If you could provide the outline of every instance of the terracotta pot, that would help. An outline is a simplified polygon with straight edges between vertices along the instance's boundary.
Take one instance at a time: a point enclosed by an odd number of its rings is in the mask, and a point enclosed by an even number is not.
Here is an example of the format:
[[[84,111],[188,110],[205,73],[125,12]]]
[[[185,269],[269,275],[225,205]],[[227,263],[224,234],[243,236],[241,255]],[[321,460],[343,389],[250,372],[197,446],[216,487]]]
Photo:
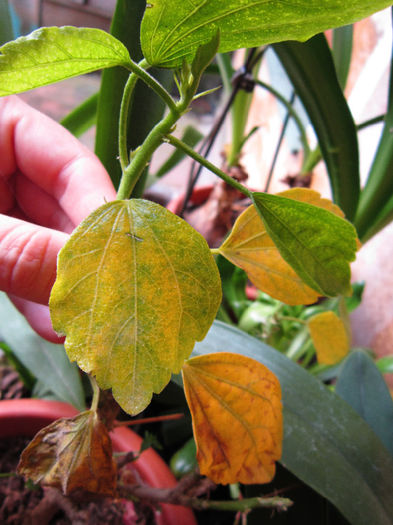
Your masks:
[[[43,427],[60,418],[73,417],[79,412],[70,405],[62,402],[34,399],[0,400],[0,437],[8,437],[21,436],[32,437]],[[176,480],[166,464],[158,454],[151,448],[142,453],[139,459],[133,464],[142,478],[148,485],[158,488],[169,488],[176,485]],[[188,508],[167,504],[163,504],[161,513],[157,513],[156,517],[158,525],[196,525],[196,520],[192,511]],[[142,438],[126,427],[121,427],[114,430],[111,434],[114,451],[118,452],[135,451],[139,450]]]
[[[215,186],[211,184],[204,186],[199,186],[195,187],[190,198],[190,203],[194,205],[199,205],[205,202]],[[185,196],[185,192],[181,193],[170,201],[166,206],[168,210],[175,214],[179,214],[182,208]]]

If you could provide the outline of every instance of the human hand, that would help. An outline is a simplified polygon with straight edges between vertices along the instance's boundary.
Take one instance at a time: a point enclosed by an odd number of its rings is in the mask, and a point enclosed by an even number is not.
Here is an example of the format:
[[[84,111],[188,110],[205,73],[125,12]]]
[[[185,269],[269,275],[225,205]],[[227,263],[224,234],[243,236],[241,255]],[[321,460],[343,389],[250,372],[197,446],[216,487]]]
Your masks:
[[[51,119],[30,107],[15,96],[0,98],[0,289],[8,293],[16,306],[25,316],[36,332],[52,342],[60,342],[52,328],[47,305],[51,289],[56,276],[57,253],[66,241],[70,232],[91,212],[105,202],[115,199],[116,193],[108,175],[98,159],[71,134]]]

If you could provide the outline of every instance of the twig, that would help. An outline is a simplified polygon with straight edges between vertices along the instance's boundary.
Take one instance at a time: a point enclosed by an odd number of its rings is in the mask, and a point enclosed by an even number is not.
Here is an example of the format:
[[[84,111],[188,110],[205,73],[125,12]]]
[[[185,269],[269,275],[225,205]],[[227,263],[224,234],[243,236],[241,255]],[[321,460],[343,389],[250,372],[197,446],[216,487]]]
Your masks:
[[[184,413],[177,413],[175,414],[171,414],[160,416],[132,420],[122,421],[115,421],[115,427],[126,426],[138,425],[139,424],[154,423],[163,421],[167,421],[180,419],[184,417]]]

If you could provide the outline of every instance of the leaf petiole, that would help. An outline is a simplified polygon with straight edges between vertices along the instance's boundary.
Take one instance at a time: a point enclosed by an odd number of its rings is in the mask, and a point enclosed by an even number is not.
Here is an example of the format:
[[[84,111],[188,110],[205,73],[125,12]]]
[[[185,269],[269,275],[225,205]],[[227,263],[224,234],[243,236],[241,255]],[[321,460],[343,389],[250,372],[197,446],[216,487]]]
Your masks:
[[[93,396],[90,410],[93,412],[97,412],[100,394],[100,389],[94,377],[88,375],[92,388],[93,392]]]
[[[205,158],[195,151],[182,141],[172,135],[168,134],[166,138],[169,143],[175,147],[182,150],[189,156],[212,172],[223,180],[228,184],[238,190],[245,195],[252,198],[252,192],[245,187],[223,171],[218,168],[213,164]]]

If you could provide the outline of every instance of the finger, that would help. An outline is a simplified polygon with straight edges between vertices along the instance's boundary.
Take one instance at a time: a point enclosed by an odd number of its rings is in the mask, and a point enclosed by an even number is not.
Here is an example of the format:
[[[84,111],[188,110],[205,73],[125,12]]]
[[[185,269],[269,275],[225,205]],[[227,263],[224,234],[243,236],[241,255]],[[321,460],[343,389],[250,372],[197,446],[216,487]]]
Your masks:
[[[64,342],[64,337],[59,337],[53,330],[50,318],[49,309],[47,306],[40,304],[34,303],[13,295],[10,295],[9,297],[18,310],[24,315],[31,326],[40,336],[49,341],[58,344]]]
[[[48,304],[49,295],[56,276],[56,268],[57,254],[68,238],[64,233],[28,223],[12,217],[0,216],[0,289],[8,293],[42,304]]]
[[[96,156],[80,143],[77,139],[61,126],[49,118],[12,96],[0,100],[0,162],[0,176],[7,179],[18,169],[35,184],[56,199],[75,226],[92,211],[105,202],[115,198],[115,191],[108,175]]]
[[[11,182],[0,177],[0,213],[7,213],[15,206],[15,202],[14,191],[11,187]]]
[[[56,200],[21,174],[17,173],[15,184],[15,193],[18,203],[19,208],[23,211],[28,220],[37,224],[50,228],[70,233],[74,230],[74,225],[64,211],[59,205]]]

